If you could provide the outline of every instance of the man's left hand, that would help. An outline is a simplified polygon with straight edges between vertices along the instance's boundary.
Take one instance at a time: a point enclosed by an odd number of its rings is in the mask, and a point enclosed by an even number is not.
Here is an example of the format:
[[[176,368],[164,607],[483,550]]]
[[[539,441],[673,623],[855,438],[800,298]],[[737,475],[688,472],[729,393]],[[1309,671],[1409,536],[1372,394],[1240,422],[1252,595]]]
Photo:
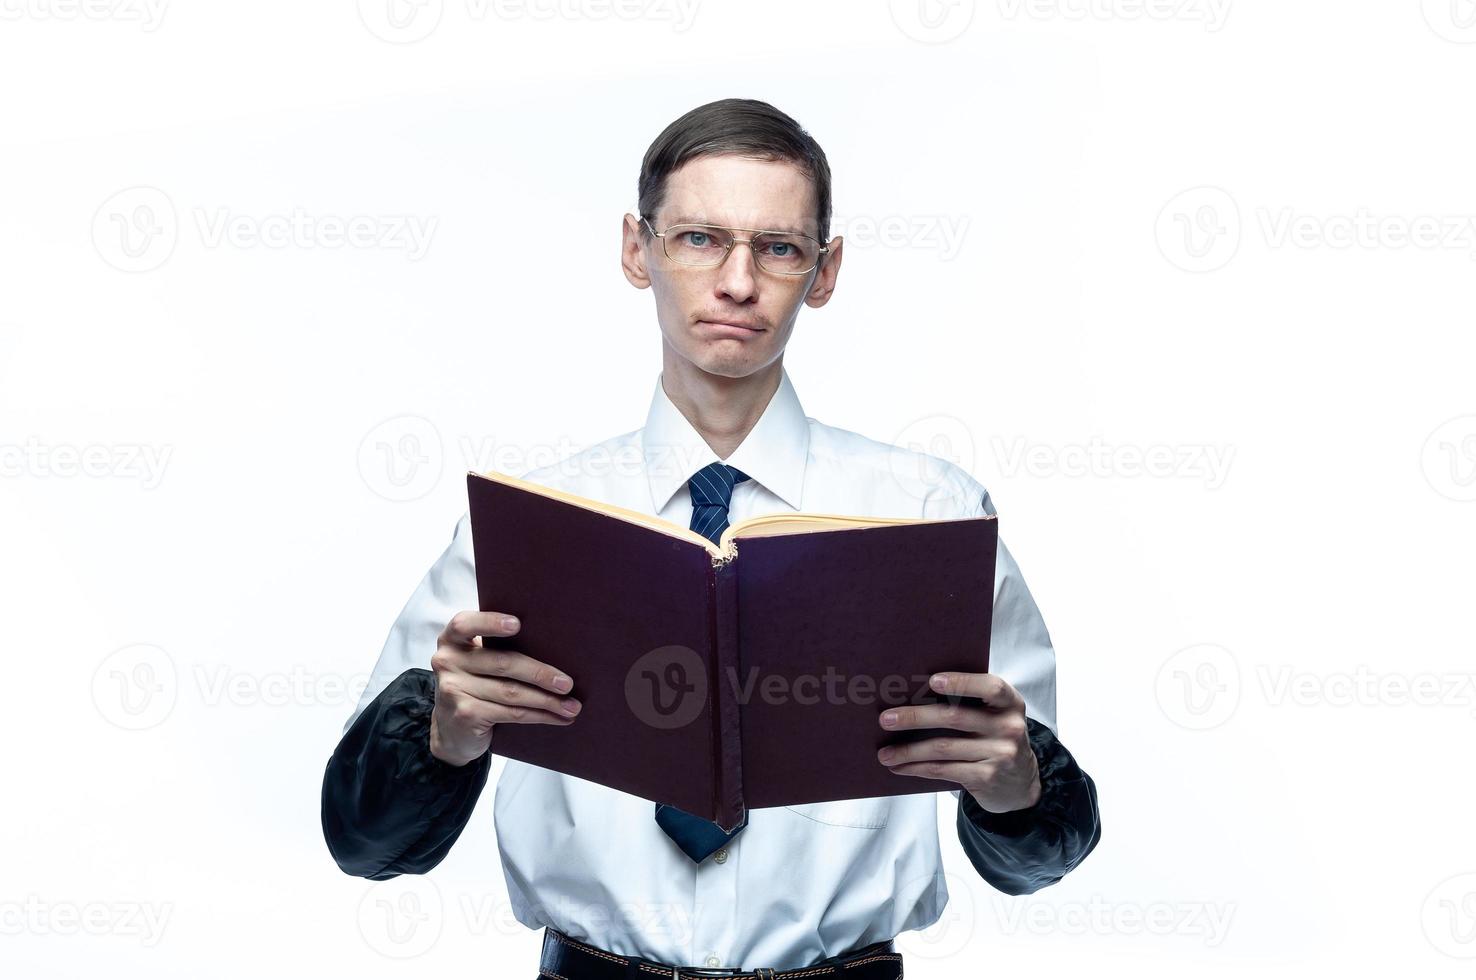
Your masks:
[[[1027,808],[1039,802],[1041,790],[1037,760],[1029,743],[1024,699],[1007,681],[990,673],[943,672],[930,678],[930,689],[941,694],[978,699],[983,705],[950,703],[888,707],[878,718],[885,730],[944,728],[957,730],[959,735],[933,737],[914,742],[883,747],[878,753],[878,760],[894,773],[954,781],[971,794],[982,809],[998,813]]]

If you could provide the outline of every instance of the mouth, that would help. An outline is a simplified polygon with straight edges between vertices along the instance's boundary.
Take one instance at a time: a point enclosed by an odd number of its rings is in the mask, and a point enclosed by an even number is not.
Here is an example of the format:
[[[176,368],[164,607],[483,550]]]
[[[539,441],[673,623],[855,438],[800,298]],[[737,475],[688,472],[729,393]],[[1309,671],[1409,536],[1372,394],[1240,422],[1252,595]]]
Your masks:
[[[699,323],[715,329],[731,332],[740,332],[746,334],[754,334],[763,332],[763,328],[758,326],[728,321],[710,320],[698,320]]]

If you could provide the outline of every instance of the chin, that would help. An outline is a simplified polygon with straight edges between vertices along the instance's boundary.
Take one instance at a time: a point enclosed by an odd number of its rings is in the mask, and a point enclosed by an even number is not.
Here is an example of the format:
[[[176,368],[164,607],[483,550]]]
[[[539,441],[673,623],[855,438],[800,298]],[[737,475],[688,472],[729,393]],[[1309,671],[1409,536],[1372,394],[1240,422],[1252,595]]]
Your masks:
[[[736,379],[748,376],[753,370],[753,366],[746,361],[740,362],[722,360],[706,362],[697,362],[699,368],[709,374]]]
[[[746,353],[734,355],[711,350],[705,350],[689,356],[689,360],[701,370],[711,375],[733,378],[745,377],[753,372],[762,359],[754,357]]]

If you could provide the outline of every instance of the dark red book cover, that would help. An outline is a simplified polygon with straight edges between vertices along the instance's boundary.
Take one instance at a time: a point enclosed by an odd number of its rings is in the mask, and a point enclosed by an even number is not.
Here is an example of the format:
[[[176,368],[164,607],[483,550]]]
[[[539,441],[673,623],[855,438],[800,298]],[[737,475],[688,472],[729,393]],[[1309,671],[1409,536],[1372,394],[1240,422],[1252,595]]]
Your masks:
[[[874,757],[881,745],[926,738],[941,731],[886,732],[876,722],[884,707],[946,700],[928,689],[927,678],[939,670],[987,671],[997,533],[993,516],[735,537],[736,555],[718,558],[705,546],[598,510],[469,472],[468,491],[480,608],[516,614],[522,627],[512,638],[483,637],[487,647],[517,650],[568,672],[584,708],[571,726],[499,724],[490,745],[500,755],[580,777],[711,819],[728,831],[741,821],[744,809],[951,790],[952,782],[891,774]]]

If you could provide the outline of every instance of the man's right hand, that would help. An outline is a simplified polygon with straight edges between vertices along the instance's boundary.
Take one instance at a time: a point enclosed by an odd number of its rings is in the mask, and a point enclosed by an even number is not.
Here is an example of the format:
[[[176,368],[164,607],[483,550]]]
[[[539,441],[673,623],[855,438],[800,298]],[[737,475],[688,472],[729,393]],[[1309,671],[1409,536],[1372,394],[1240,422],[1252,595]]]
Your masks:
[[[454,614],[440,636],[430,663],[437,681],[430,731],[430,750],[434,756],[453,765],[464,765],[481,757],[490,746],[494,724],[506,723],[571,725],[581,705],[577,699],[565,696],[572,687],[572,679],[556,668],[515,651],[485,649],[481,636],[513,636],[519,629],[515,619],[499,612],[464,611]]]

